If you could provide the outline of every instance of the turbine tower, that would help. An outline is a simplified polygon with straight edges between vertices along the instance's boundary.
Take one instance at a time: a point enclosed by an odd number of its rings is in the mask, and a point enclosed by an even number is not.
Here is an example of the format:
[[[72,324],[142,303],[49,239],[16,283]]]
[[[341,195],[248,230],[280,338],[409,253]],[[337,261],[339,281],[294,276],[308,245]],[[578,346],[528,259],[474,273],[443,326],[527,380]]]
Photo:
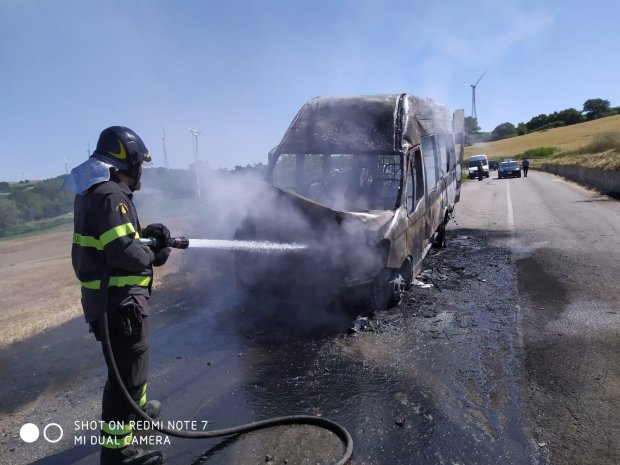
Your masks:
[[[164,166],[167,170],[169,168],[169,164],[168,160],[167,151],[166,141],[167,139],[165,134],[165,130],[162,124],[162,129],[163,137],[161,138],[163,143],[164,162]]]
[[[476,119],[477,119],[476,103],[476,88],[478,84],[482,78],[486,73],[486,71],[485,71],[476,82],[475,84],[469,84],[472,89],[472,105],[471,116]]]
[[[198,135],[202,135],[202,132],[197,129],[190,129],[190,133],[192,137],[193,142],[193,146],[195,165],[196,185],[197,197],[199,198],[201,197],[200,182],[199,171],[199,167],[198,160],[199,162],[198,141]]]

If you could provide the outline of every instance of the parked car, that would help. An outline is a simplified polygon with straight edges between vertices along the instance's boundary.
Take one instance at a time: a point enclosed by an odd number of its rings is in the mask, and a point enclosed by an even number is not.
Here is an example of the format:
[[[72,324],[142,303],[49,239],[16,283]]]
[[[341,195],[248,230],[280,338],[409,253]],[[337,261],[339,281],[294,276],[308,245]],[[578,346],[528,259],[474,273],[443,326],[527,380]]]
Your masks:
[[[486,154],[475,155],[471,156],[468,160],[468,176],[470,180],[478,177],[478,162],[482,160],[483,169],[483,173],[484,177],[489,178],[489,162]]]
[[[521,168],[519,164],[513,160],[501,162],[498,171],[498,179],[506,178],[511,177],[521,177]]]
[[[237,281],[250,292],[267,290],[287,293],[334,296],[366,305],[369,311],[397,304],[403,290],[421,270],[422,261],[431,247],[444,245],[446,228],[460,195],[463,148],[464,111],[459,109],[451,115],[445,105],[406,94],[334,98],[317,97],[304,105],[293,120],[279,145],[270,152],[266,179],[272,186],[277,205],[250,214],[236,232],[235,239],[304,243],[309,245],[307,250],[297,254],[259,255],[240,252],[235,254]]]
[[[498,170],[499,166],[499,162],[496,160],[489,160],[489,169],[492,170]]]

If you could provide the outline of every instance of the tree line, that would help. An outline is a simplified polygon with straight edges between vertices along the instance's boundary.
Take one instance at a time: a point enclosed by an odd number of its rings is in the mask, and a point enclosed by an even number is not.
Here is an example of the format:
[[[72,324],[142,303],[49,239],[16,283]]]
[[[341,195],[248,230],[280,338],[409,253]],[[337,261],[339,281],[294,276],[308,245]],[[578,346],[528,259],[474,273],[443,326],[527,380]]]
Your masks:
[[[470,117],[465,117],[465,130],[467,134],[467,143],[470,144],[477,142],[493,141],[526,134],[531,132],[542,131],[553,128],[576,124],[609,116],[620,114],[620,107],[611,107],[609,100],[598,98],[586,100],[581,111],[574,108],[570,108],[548,114],[541,114],[532,118],[526,123],[521,122],[517,125],[507,122],[500,124],[489,133],[480,132],[480,128],[476,118]]]
[[[73,195],[62,190],[62,182],[66,176],[60,176],[55,178],[33,182],[28,181],[17,183],[0,182],[0,237],[8,235],[17,231],[16,226],[29,222],[34,222],[64,215],[72,210],[74,197]]]

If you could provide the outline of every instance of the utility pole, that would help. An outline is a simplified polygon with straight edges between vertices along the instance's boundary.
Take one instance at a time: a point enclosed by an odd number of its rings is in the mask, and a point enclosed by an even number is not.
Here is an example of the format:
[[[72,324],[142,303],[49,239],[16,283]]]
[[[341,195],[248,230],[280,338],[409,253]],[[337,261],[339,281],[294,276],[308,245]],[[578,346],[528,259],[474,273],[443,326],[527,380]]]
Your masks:
[[[161,138],[163,143],[164,162],[164,166],[167,170],[169,167],[169,163],[167,153],[166,139],[165,130],[162,124],[162,129],[163,137]]]
[[[200,131],[196,129],[190,129],[190,133],[192,136],[193,142],[193,146],[195,165],[196,185],[197,197],[200,198],[201,196],[200,184],[199,167],[199,162],[198,139],[198,135],[203,135]]]
[[[68,175],[69,173],[69,164],[67,159],[65,158],[64,157],[65,167],[65,174]]]

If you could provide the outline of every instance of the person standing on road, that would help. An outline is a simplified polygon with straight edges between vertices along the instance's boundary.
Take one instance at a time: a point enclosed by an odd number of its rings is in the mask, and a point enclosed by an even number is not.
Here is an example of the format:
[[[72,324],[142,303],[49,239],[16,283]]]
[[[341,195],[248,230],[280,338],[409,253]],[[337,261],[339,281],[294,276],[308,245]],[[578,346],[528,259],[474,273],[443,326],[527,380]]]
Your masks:
[[[528,172],[529,168],[529,160],[526,158],[524,158],[522,162],[522,166],[524,174],[524,177],[527,177]]]
[[[141,230],[136,209],[133,203],[133,192],[140,189],[143,162],[150,162],[151,157],[141,138],[129,128],[114,125],[102,131],[93,155],[85,162],[73,169],[63,186],[67,190],[76,194],[74,206],[74,231],[72,249],[72,262],[75,273],[81,283],[82,303],[85,318],[98,341],[103,341],[100,325],[102,314],[107,311],[110,339],[115,360],[125,387],[137,404],[152,418],[158,417],[162,405],[156,400],[147,401],[146,393],[149,358],[149,305],[154,267],[164,265],[171,251],[166,245],[171,237],[168,230],[163,224],[152,224]],[[147,452],[132,443],[133,435],[129,420],[133,419],[131,408],[113,377],[111,368],[108,364],[108,377],[103,391],[100,463],[104,465],[159,465],[164,462],[160,451]],[[152,249],[139,243],[140,234],[145,237],[155,237],[160,245]],[[101,302],[107,302],[105,309]]]
[[[480,160],[479,160],[476,165],[478,170],[478,179],[480,182],[483,178],[484,174],[484,166],[482,161]]]

